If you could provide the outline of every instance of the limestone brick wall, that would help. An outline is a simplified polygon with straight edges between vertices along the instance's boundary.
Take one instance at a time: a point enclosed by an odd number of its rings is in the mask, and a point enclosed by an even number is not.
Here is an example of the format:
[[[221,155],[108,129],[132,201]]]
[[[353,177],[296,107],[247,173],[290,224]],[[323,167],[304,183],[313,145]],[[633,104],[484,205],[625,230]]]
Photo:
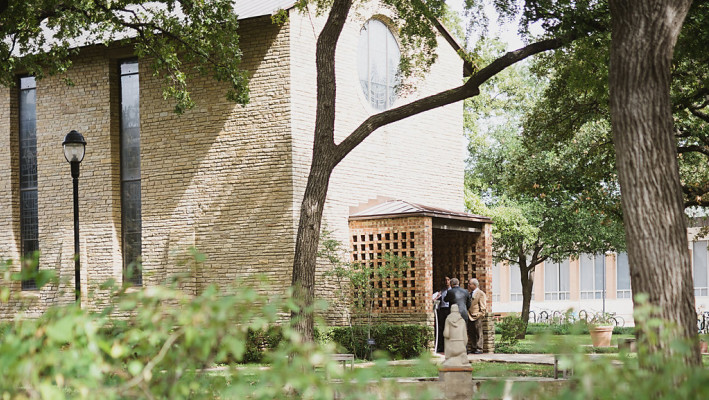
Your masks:
[[[346,158],[335,170],[330,181],[329,193],[325,209],[324,222],[342,243],[349,243],[347,219],[350,208],[380,195],[453,210],[463,210],[463,161],[464,149],[462,103],[457,103],[391,124],[376,131]],[[315,67],[315,49],[317,35],[323,24],[324,18],[291,12],[292,52],[291,73],[293,77],[292,94],[294,108],[292,113],[294,176],[294,213],[298,213],[308,174],[311,157],[316,103],[316,76],[310,73]],[[374,112],[365,99],[360,86],[357,70],[357,51],[360,29],[367,20],[382,12],[361,5],[350,16],[343,30],[336,54],[337,98],[336,141],[341,140]],[[438,50],[438,61],[426,79],[417,83],[417,92],[396,101],[397,105],[458,85],[462,82],[462,61],[442,38]],[[331,288],[325,285],[317,285],[320,291],[317,295],[327,297]],[[293,218],[296,225],[298,220],[297,215]]]
[[[80,59],[66,75],[37,81],[36,101],[37,129],[38,219],[39,229],[40,269],[53,269],[61,279],[59,285],[49,285],[37,291],[25,291],[20,294],[19,301],[0,306],[0,317],[8,318],[21,308],[30,316],[38,315],[48,304],[66,304],[74,301],[74,287],[72,182],[69,165],[64,158],[61,144],[66,133],[74,128],[83,133],[89,144],[86,157],[81,166],[79,189],[81,233],[82,289],[92,280],[105,280],[112,275],[115,229],[113,211],[117,200],[115,193],[116,186],[112,181],[114,170],[112,154],[116,143],[111,140],[116,127],[111,117],[111,84],[109,76],[109,60],[105,49],[95,48],[84,51]],[[4,226],[12,226],[12,239],[2,238],[2,256],[18,260],[20,251],[18,189],[17,158],[2,157],[3,169],[13,172],[2,177],[2,185],[13,188],[6,193],[13,197],[3,201],[9,206],[3,207]],[[3,124],[9,132],[2,135],[4,140],[9,140],[11,149],[17,151],[17,121],[11,116],[9,121],[3,113]],[[9,93],[7,100],[16,107],[17,90],[4,88],[5,93]],[[68,86],[61,78],[69,78],[75,85]],[[13,285],[13,293],[19,293],[19,285]],[[85,302],[89,292],[85,290],[82,295]]]
[[[266,17],[242,21],[239,33],[244,54],[243,66],[251,75],[251,103],[243,108],[225,100],[226,86],[207,77],[194,79],[190,89],[197,106],[180,117],[172,112],[173,103],[162,99],[161,80],[148,69],[149,60],[140,60],[141,157],[144,282],[148,285],[161,281],[177,271],[189,273],[184,288],[194,294],[210,282],[226,284],[236,280],[257,284],[256,275],[264,274],[283,287],[283,282],[289,282],[294,244],[291,146],[289,25],[276,26]],[[61,143],[65,134],[75,128],[87,138],[86,156],[82,164],[80,182],[81,247],[83,303],[94,306],[106,299],[106,293],[96,292],[97,284],[111,278],[122,281],[121,231],[118,60],[132,56],[127,49],[97,47],[83,49],[66,75],[37,80],[37,118],[40,269],[55,269],[64,283],[33,292],[13,287],[16,302],[0,305],[0,318],[9,319],[21,308],[36,316],[49,305],[74,302],[73,217],[70,169],[63,156]],[[0,258],[19,258],[19,227],[16,89],[0,89],[0,166],[0,221]],[[201,267],[188,262],[190,245],[208,256]],[[67,86],[63,78],[70,78],[75,85]]]
[[[140,65],[143,222],[144,269],[149,283],[160,282],[172,273],[183,272],[189,276],[184,287],[194,294],[208,283],[230,284],[235,279],[256,284],[256,275],[265,274],[281,287],[290,280],[294,243],[291,178],[292,166],[290,139],[289,25],[280,27],[271,23],[269,16],[242,21],[239,33],[244,57],[243,66],[251,75],[250,86],[251,102],[243,108],[226,100],[224,86],[206,77],[196,82],[192,94],[197,106],[180,117],[172,112],[172,103],[161,100],[160,77],[152,77],[145,62]],[[187,249],[192,246],[206,254],[208,259],[201,267],[187,262],[190,258]]]

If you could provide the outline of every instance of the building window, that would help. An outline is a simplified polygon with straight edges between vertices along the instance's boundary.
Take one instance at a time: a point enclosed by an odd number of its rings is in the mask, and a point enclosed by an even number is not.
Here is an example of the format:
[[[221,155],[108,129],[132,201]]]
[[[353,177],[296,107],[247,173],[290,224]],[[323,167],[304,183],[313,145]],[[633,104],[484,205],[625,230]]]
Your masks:
[[[629,269],[629,265],[627,253],[621,253],[617,255],[616,267],[617,273],[617,298],[631,298],[631,286]]]
[[[605,276],[605,256],[603,255],[582,254],[580,258],[580,299],[599,299],[603,298],[603,292],[605,288],[604,282]]]
[[[121,190],[122,224],[123,272],[124,280],[135,285],[142,285],[141,257],[142,253],[141,183],[140,152],[140,121],[138,61],[126,61],[120,63],[121,109],[120,117],[121,123]]]
[[[523,293],[521,279],[521,270],[517,265],[513,265],[509,266],[510,272],[510,301],[523,301]],[[534,292],[532,292],[531,300],[535,300]]]
[[[19,95],[19,130],[20,172],[20,218],[21,252],[27,263],[22,265],[31,265],[36,271],[37,265],[33,261],[38,250],[38,211],[36,129],[36,86],[34,77],[21,77],[19,83],[20,88]],[[35,278],[22,281],[22,290],[32,290],[37,289]]]
[[[707,241],[693,241],[692,264],[693,264],[694,292],[695,296],[705,296],[709,295],[708,290],[707,257]]]
[[[492,302],[498,302],[501,300],[500,291],[500,271],[501,267],[499,263],[495,263],[492,268]]]
[[[371,19],[361,28],[358,50],[358,72],[361,86],[365,96],[371,107],[377,110],[385,110],[391,107],[396,98],[395,88],[398,82],[397,74],[400,58],[400,50],[397,42],[389,29],[381,20]]]
[[[545,289],[545,300],[568,300],[570,297],[570,287],[569,260],[566,260],[561,263],[549,263],[545,265],[544,275]]]

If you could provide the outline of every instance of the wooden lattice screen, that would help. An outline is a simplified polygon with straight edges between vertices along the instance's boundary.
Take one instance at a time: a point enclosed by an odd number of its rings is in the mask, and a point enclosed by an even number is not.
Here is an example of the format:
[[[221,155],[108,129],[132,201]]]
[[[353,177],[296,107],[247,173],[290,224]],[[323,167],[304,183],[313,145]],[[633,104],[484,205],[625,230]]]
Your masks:
[[[389,220],[390,225],[382,224],[376,224],[370,221],[362,221],[357,223],[359,229],[351,229],[352,261],[374,267],[380,267],[386,262],[385,255],[389,254],[407,259],[407,266],[401,270],[401,275],[384,282],[373,277],[370,283],[381,289],[381,294],[375,298],[374,307],[374,312],[383,313],[395,313],[419,311],[425,307],[423,287],[426,277],[423,255],[425,239],[422,230],[423,225],[419,217],[417,224],[400,224],[401,219]],[[391,224],[392,220],[397,223]]]

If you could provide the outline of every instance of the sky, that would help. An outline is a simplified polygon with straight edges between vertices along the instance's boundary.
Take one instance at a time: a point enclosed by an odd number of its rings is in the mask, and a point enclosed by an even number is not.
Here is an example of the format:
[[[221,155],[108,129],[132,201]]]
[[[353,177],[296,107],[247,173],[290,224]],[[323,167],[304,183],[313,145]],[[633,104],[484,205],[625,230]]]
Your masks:
[[[496,20],[497,14],[492,6],[490,0],[486,6],[486,13],[490,16],[489,34],[499,36],[501,40],[507,44],[507,50],[513,50],[522,47],[524,44],[517,34],[518,26],[516,22],[503,24]],[[465,23],[466,19],[463,13],[463,6],[464,0],[446,0],[446,2],[451,8],[459,13]]]

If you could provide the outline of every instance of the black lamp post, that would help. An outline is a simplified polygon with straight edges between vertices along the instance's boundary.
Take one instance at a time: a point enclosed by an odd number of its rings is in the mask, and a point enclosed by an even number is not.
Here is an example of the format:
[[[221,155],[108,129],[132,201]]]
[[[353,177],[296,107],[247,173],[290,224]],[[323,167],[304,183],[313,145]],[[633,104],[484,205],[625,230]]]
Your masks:
[[[78,191],[79,166],[83,159],[85,154],[85,148],[86,142],[84,138],[79,132],[72,130],[66,135],[62,144],[66,160],[71,164],[71,174],[73,181],[73,196],[74,218],[74,230],[75,286],[75,296],[76,302],[80,304],[80,297],[81,293],[80,284],[80,261],[79,256],[80,252],[79,245],[79,222]]]

